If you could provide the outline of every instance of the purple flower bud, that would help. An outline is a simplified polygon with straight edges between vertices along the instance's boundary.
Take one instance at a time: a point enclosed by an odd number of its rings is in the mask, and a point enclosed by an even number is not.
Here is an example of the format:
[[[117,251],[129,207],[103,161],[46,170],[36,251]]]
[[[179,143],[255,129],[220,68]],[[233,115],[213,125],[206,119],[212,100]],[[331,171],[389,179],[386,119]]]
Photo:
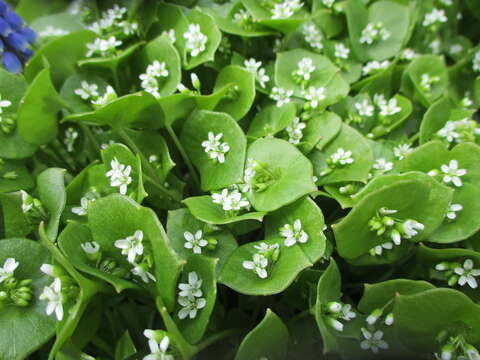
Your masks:
[[[10,32],[12,32],[11,26],[2,18],[0,16],[0,36],[6,37]]]
[[[4,14],[7,9],[8,9],[8,5],[2,0],[0,0],[0,15]]]
[[[22,52],[23,61],[24,59],[25,63],[27,61],[33,56],[33,50],[29,48],[28,48],[26,49]]]
[[[34,43],[37,37],[37,36],[36,32],[32,29],[28,27],[24,27],[19,31],[25,38],[29,43]]]
[[[7,43],[14,49],[21,52],[28,48],[28,43],[26,39],[20,33],[16,32],[11,32],[6,38]]]
[[[0,55],[3,53],[4,49],[4,44],[1,38],[0,41]]]
[[[16,74],[20,73],[22,70],[22,64],[18,58],[14,53],[6,51],[3,55],[3,65],[7,71]]]
[[[21,17],[12,10],[9,7],[4,14],[4,19],[15,29],[20,30],[23,25],[23,21]]]

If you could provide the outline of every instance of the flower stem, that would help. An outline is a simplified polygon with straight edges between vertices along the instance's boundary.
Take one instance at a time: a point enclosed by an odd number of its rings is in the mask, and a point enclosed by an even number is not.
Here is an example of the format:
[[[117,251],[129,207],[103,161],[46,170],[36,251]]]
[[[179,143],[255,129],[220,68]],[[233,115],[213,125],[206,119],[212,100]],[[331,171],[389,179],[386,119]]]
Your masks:
[[[203,350],[209,346],[221,340],[229,337],[234,335],[242,333],[242,329],[228,329],[221,332],[217,333],[213,335],[196,345],[196,353],[197,353]]]

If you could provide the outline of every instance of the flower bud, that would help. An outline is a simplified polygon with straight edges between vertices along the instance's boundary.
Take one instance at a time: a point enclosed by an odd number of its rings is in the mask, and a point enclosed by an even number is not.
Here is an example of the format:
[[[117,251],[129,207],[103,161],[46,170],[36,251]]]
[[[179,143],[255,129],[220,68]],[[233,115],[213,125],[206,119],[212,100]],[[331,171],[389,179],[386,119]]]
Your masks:
[[[4,291],[0,291],[0,301],[3,301],[7,299],[8,298],[8,294]]]
[[[211,251],[215,250],[216,247],[218,243],[217,239],[213,237],[211,237],[207,239],[208,242],[207,249]]]
[[[341,311],[342,309],[342,304],[338,302],[330,302],[326,304],[326,306],[327,310],[332,313],[337,313]]]
[[[383,312],[383,310],[381,309],[374,309],[371,314],[367,317],[366,322],[370,325],[374,325],[378,319],[378,318],[382,316]]]
[[[458,277],[457,275],[452,275],[448,280],[448,284],[449,286],[453,286],[457,283],[459,278]]]
[[[199,93],[201,89],[201,84],[199,79],[197,75],[197,74],[192,72],[190,75],[192,84],[195,90],[196,89]]]
[[[343,330],[344,325],[339,321],[338,320],[331,317],[327,317],[326,320],[327,325],[328,325],[336,330],[340,332],[344,331]]]
[[[452,360],[453,358],[454,353],[455,349],[453,345],[451,344],[447,344],[443,346],[441,350],[441,360]]]
[[[394,322],[394,317],[393,313],[390,313],[385,317],[385,321],[384,321],[387,326],[391,326]]]
[[[443,263],[439,263],[435,265],[435,270],[440,271],[445,271],[449,269],[449,263],[447,262],[441,262]]]

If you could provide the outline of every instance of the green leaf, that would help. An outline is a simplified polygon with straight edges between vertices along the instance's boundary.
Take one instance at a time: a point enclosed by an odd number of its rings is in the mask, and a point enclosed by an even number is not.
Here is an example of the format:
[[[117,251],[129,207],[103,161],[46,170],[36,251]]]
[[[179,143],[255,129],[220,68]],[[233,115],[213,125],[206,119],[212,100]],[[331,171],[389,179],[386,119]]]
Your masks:
[[[82,244],[88,242],[92,242],[93,238],[90,229],[85,225],[77,223],[69,223],[61,233],[58,239],[58,245],[70,263],[78,270],[94,277],[110,283],[115,289],[119,293],[126,289],[137,289],[140,287],[134,283],[102,270],[96,266],[95,262],[90,261],[81,247]],[[104,260],[109,257],[102,256]],[[103,256],[103,249],[101,246],[101,251]]]
[[[56,137],[58,130],[58,125],[57,114],[62,107],[63,101],[56,91],[50,79],[50,73],[48,68],[39,72],[29,87],[19,107],[18,114],[18,132],[22,139],[29,143],[38,145],[47,144]]]
[[[207,240],[212,237],[218,241],[214,251],[207,248],[202,248],[202,255],[218,259],[216,270],[217,278],[225,262],[230,255],[238,246],[235,239],[229,231],[210,226],[198,220],[186,209],[176,209],[178,210],[169,211],[167,221],[167,234],[173,248],[179,256],[186,260],[193,255],[192,249],[185,248],[185,240],[184,233],[187,231],[194,235],[198,230],[202,230],[203,238]]]
[[[294,102],[290,102],[281,107],[277,107],[276,105],[269,105],[258,112],[250,124],[247,136],[254,138],[258,138],[272,136],[286,128],[293,120],[296,114],[296,105]]]
[[[108,83],[100,77],[94,74],[88,73],[75,73],[67,78],[63,84],[60,93],[65,102],[65,103],[69,105],[69,109],[74,113],[84,113],[93,111],[93,106],[90,100],[83,100],[79,95],[75,94],[75,90],[81,88],[82,81],[85,81],[89,84],[94,84],[98,86],[97,90],[100,95],[105,94]]]
[[[188,274],[191,272],[196,272],[198,276],[202,281],[201,289],[203,294],[202,296],[206,301],[205,307],[198,311],[197,316],[193,319],[187,318],[180,320],[177,314],[176,317],[178,326],[185,338],[189,343],[194,344],[201,340],[207,328],[211,314],[215,305],[217,291],[215,270],[217,261],[218,260],[200,255],[192,255],[188,260],[183,270],[183,274],[179,281],[180,282],[188,284]],[[182,308],[177,304],[175,314]]]
[[[303,250],[299,246],[286,247],[283,243],[284,238],[278,237],[263,241],[255,242],[250,242],[237,248],[228,259],[220,275],[219,282],[242,294],[249,295],[270,295],[280,293],[290,286],[302,270],[313,265]],[[243,267],[243,261],[251,261],[254,254],[259,253],[255,246],[263,242],[269,245],[274,244],[279,244],[280,254],[278,260],[267,269],[268,277],[263,279],[259,277],[256,273]]]
[[[162,109],[154,96],[146,92],[140,92],[129,94],[116,99],[104,106],[92,112],[75,114],[70,115],[64,118],[63,121],[84,122],[93,125],[108,125],[113,128],[130,127],[153,129],[159,128],[163,125],[164,119],[164,115]]]
[[[22,76],[12,74],[3,69],[0,69],[0,93],[3,100],[7,100],[11,102],[10,106],[2,109],[2,118],[8,118],[16,114],[19,104],[27,89],[27,84]],[[19,136],[17,127],[11,134],[6,134],[0,130],[0,157],[10,159],[17,159],[30,157],[36,151],[36,146],[33,145],[26,142]]]
[[[117,342],[115,349],[115,360],[126,360],[136,353],[137,351],[132,339],[128,331],[128,329],[120,338]]]
[[[251,212],[238,215],[232,215],[223,210],[221,205],[213,203],[211,196],[199,196],[187,198],[182,201],[188,208],[194,217],[206,223],[213,224],[226,224],[249,220],[263,221],[262,220],[266,212]]]
[[[246,149],[246,141],[245,136],[242,130],[235,121],[229,115],[222,113],[202,110],[192,114],[184,124],[180,139],[182,144],[189,155],[190,159],[200,172],[201,180],[201,188],[206,191],[219,189],[242,181]],[[208,140],[210,131],[216,136],[223,134],[220,142],[225,142],[229,145],[230,149],[225,155],[225,160],[222,164],[215,160],[211,159],[202,144],[203,142]]]
[[[280,228],[287,224],[293,225],[296,219],[301,219],[302,230],[307,233],[309,237],[307,242],[303,244],[299,243],[293,246],[299,246],[311,263],[315,263],[324,255],[326,244],[326,239],[323,233],[324,219],[322,212],[315,202],[308,197],[304,197],[291,204],[284,207],[268,215],[265,219],[265,239],[278,238]]]
[[[23,161],[15,160],[4,160],[2,165],[0,165],[0,193],[14,192],[20,190],[26,190],[30,189],[34,187],[34,183],[33,178],[30,172],[26,167]],[[5,177],[6,174],[15,174],[10,178],[9,176]]]
[[[181,59],[176,49],[165,36],[160,36],[147,43],[135,58],[137,69],[139,74],[144,73],[147,66],[155,61],[164,62],[169,75],[165,78],[160,78],[159,83],[159,93],[161,97],[173,94],[176,90],[178,85],[181,81]]]
[[[37,18],[32,22],[30,23],[30,27],[36,32],[41,34],[44,31],[48,31],[48,27],[53,27],[56,29],[60,29],[65,31],[69,33],[76,31],[84,30],[86,28],[79,21],[79,17],[67,12],[61,12],[63,13],[58,13],[44,16]]]
[[[10,306],[0,313],[0,351],[3,359],[23,359],[47,342],[54,335],[56,319],[45,314],[45,303],[37,299],[45,286],[49,285],[50,279],[40,271],[40,266],[44,263],[48,263],[50,258],[48,251],[35,241],[18,238],[0,240],[0,264],[4,264],[5,260],[11,257],[20,263],[15,272],[15,277],[19,280],[32,279],[32,289],[34,294],[29,306],[25,307]]]
[[[266,169],[272,178],[271,184],[267,184],[266,189],[260,192],[256,191],[250,191],[247,195],[253,207],[258,211],[273,211],[285,205],[293,202],[303,196],[316,190],[316,186],[313,182],[313,170],[310,162],[297,148],[286,141],[273,138],[268,139],[259,139],[250,145],[247,151],[247,157],[260,163],[262,167]],[[277,154],[282,154],[281,158]]]
[[[339,182],[349,182],[351,181],[366,182],[373,163],[373,156],[371,148],[364,137],[354,129],[346,124],[342,124],[341,130],[337,136],[320,151],[316,149],[310,153],[309,157],[312,162],[316,176],[319,177],[318,184],[327,184]],[[328,166],[326,161],[332,154],[336,153],[339,148],[352,152],[353,163],[335,169],[326,175],[321,174]]]
[[[438,350],[438,343],[435,338],[442,332],[450,330],[457,331],[463,327],[468,331],[466,339],[467,343],[477,344],[480,340],[480,306],[474,303],[470,298],[458,291],[450,289],[440,288],[425,291],[417,294],[409,295],[401,295],[396,297],[394,311],[395,325],[399,340],[409,349],[416,353],[427,352],[431,353]]]
[[[154,261],[154,273],[156,280],[157,291],[167,306],[171,309],[175,302],[175,294],[176,282],[182,263],[170,247],[166,233],[154,212],[149,208],[142,207],[129,198],[119,195],[111,195],[93,202],[90,206],[88,213],[88,224],[94,240],[99,243],[106,254],[114,259],[120,264],[130,270],[131,266],[126,259],[114,245],[115,241],[133,235],[135,231],[140,230],[144,232],[144,242],[148,242],[152,246]]]
[[[25,68],[24,72],[26,80],[31,82],[44,67],[44,58],[51,66],[50,70],[52,75],[52,80],[55,86],[61,86],[64,80],[76,72],[76,65],[78,60],[84,57],[87,51],[86,44],[94,40],[98,34],[88,30],[83,30],[68,34],[52,41],[40,48],[30,60]]]
[[[273,360],[281,360],[287,358],[287,347],[289,339],[288,329],[279,317],[269,309],[267,309],[265,316],[259,324],[247,334],[240,345],[235,357],[235,360],[246,360],[266,358]]]
[[[49,168],[40,174],[37,179],[39,198],[48,213],[49,219],[46,228],[46,233],[53,242],[57,237],[60,219],[62,213],[65,207],[66,201],[66,197],[64,179],[65,170],[57,168]]]
[[[325,99],[319,102],[319,107],[322,108],[335,103],[348,94],[349,86],[338,73],[338,68],[334,66],[326,56],[320,55],[301,49],[297,49],[284,52],[277,54],[277,59],[275,65],[275,81],[277,85],[286,89],[293,90],[295,96],[303,98],[303,90],[302,86],[296,83],[292,74],[297,68],[297,64],[304,58],[308,58],[312,59],[315,69],[311,74],[311,78],[308,83],[308,87],[311,86],[318,88],[323,87],[325,90]]]
[[[342,128],[342,123],[341,119],[338,115],[333,112],[325,112],[317,116],[321,125],[321,136],[320,141],[316,145],[317,150],[321,150],[335,138],[340,132]]]
[[[22,210],[22,202],[21,195],[18,191],[17,193],[4,194],[0,194],[0,238],[5,238],[24,237],[30,233],[33,227],[28,222]]]
[[[121,164],[127,166],[131,166],[131,172],[129,176],[132,178],[132,183],[127,186],[127,194],[140,204],[147,195],[144,189],[143,184],[141,161],[138,155],[136,156],[132,153],[128,147],[120,143],[116,143],[109,146],[105,149],[101,153],[105,168],[105,175],[111,168],[112,162],[116,159]]]
[[[434,184],[435,180],[431,179],[422,180],[420,178],[409,180],[400,180],[380,188],[363,197],[353,208],[351,212],[338,223],[332,226],[337,244],[338,251],[341,256],[348,259],[352,259],[367,253],[372,248],[387,241],[377,235],[369,229],[368,222],[381,207],[397,210],[395,217],[401,219],[413,219],[423,224],[425,228],[411,240],[417,242],[426,238],[442,223],[444,215],[451,198],[451,193],[446,189],[442,190]]]
[[[229,114],[237,121],[241,119],[249,110],[255,98],[255,74],[239,66],[231,65],[223,68],[218,75],[213,92],[218,91],[228,84],[233,84],[233,93],[230,97],[224,96],[215,107],[215,111],[224,112]]]

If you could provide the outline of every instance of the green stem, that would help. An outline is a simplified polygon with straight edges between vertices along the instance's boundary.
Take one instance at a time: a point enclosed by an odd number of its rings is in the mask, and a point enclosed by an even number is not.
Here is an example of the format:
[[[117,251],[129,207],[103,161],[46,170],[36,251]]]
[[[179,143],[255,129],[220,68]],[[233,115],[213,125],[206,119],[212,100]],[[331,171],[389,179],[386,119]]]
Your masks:
[[[100,156],[101,148],[97,140],[92,132],[88,126],[82,123],[80,123],[80,127],[85,134],[94,149],[96,154],[98,154],[98,156]]]
[[[120,136],[127,144],[141,159],[142,165],[145,170],[149,175],[145,173],[143,175],[147,181],[148,181],[168,197],[172,199],[179,204],[181,199],[165,187],[161,182],[156,171],[143,153],[127,133],[123,129],[119,128],[115,129]]]
[[[111,69],[113,79],[115,88],[117,94],[121,94],[120,81],[119,82],[118,71],[118,67],[116,63],[115,63],[113,67]]]
[[[410,138],[409,139],[409,143],[412,144],[416,141],[417,141],[420,135],[420,133],[418,132],[415,134]]]
[[[166,124],[165,126],[170,136],[175,144],[187,167],[192,177],[196,190],[200,190],[200,182],[198,176],[194,167],[187,155],[185,150],[179,140],[174,131],[170,125]]]
[[[203,350],[209,346],[221,340],[237,334],[244,332],[240,329],[228,329],[213,335],[196,345],[196,351],[197,353]]]
[[[168,334],[172,341],[179,350],[182,356],[183,360],[190,360],[197,351],[196,347],[188,343],[183,336],[174,321],[171,317],[166,308],[160,296],[156,297],[156,305],[159,312],[166,327]]]

